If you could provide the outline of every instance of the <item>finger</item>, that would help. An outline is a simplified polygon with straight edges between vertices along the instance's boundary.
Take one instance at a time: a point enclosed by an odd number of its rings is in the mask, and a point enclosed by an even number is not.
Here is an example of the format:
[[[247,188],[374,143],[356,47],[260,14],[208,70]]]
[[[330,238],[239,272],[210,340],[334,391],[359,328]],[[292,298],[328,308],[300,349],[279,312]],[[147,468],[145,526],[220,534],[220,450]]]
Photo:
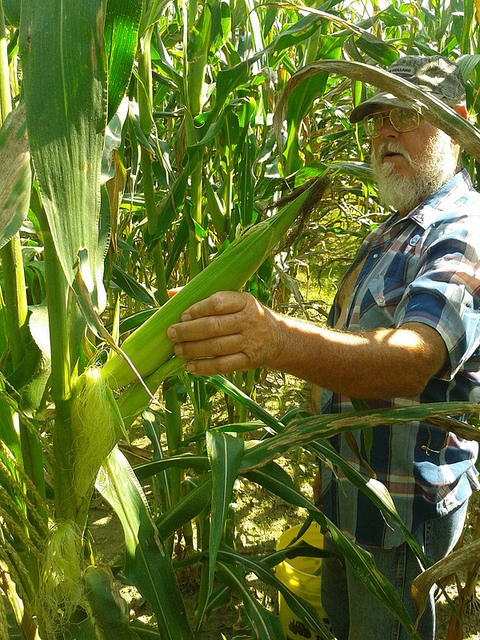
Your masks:
[[[176,356],[189,359],[194,358],[212,358],[239,353],[242,349],[244,341],[242,336],[238,334],[234,334],[207,339],[190,342],[182,342],[175,344],[174,351]]]
[[[230,314],[235,313],[241,310],[245,307],[246,301],[245,296],[250,294],[236,292],[222,291],[214,294],[207,298],[196,303],[185,310],[181,317],[182,322],[207,316]]]
[[[186,342],[199,341],[216,337],[241,333],[242,325],[242,318],[237,314],[231,314],[227,315],[212,315],[182,322],[171,325],[167,331],[167,337],[175,343]]]
[[[168,290],[167,292],[168,298],[171,298],[179,292],[183,287],[181,286],[179,287],[174,287]]]
[[[188,372],[198,375],[206,376],[207,375],[224,374],[239,370],[245,370],[249,368],[247,355],[240,353],[233,354],[209,359],[200,359],[190,360],[186,366]]]

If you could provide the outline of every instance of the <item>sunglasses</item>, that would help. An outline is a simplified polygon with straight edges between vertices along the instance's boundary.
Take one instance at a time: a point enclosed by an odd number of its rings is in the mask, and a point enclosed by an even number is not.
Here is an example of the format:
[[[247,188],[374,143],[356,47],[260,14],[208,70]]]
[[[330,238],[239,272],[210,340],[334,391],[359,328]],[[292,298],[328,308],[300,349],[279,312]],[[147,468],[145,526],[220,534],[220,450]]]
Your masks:
[[[418,127],[420,122],[420,114],[414,109],[396,107],[387,112],[378,112],[369,114],[363,119],[364,129],[367,134],[373,138],[379,137],[383,125],[384,119],[388,118],[393,128],[398,132],[407,132],[412,131]]]

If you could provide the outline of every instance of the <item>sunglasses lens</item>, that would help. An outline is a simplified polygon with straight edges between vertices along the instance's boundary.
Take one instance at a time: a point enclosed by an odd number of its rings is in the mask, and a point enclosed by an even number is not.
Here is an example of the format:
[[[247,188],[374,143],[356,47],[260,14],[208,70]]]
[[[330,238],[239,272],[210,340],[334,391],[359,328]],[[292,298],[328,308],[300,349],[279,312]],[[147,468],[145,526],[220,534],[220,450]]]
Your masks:
[[[377,137],[379,134],[383,124],[383,115],[378,113],[374,113],[367,116],[363,119],[364,129],[367,135],[371,137]]]
[[[420,121],[418,112],[413,109],[401,108],[392,108],[389,112],[381,113],[374,113],[370,114],[363,119],[364,130],[368,136],[375,138],[379,136],[385,118],[389,118],[391,124],[396,131],[401,132],[406,132],[411,131],[418,127]]]
[[[419,116],[418,112],[412,109],[398,108],[393,108],[389,114],[390,122],[395,129],[400,132],[406,132],[414,130],[419,124]]]

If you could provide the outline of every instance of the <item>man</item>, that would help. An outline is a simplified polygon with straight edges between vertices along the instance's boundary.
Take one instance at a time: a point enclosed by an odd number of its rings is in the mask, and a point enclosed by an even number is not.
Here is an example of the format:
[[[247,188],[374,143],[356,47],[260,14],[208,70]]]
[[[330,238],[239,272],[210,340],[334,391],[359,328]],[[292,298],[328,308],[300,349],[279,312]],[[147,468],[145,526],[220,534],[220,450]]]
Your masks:
[[[201,375],[266,366],[295,375],[323,387],[323,412],[352,411],[349,398],[362,398],[371,408],[450,400],[478,400],[480,396],[480,196],[473,190],[466,172],[457,172],[459,146],[394,96],[380,91],[351,112],[352,123],[364,118],[372,136],[372,163],[383,203],[398,211],[367,237],[339,289],[326,329],[277,315],[246,293],[222,292],[194,305],[183,314],[181,322],[169,328],[169,336],[175,343],[175,353],[189,359],[188,370]],[[426,424],[411,423],[402,426],[374,428],[369,454],[361,432],[354,433],[358,449],[390,492],[402,519],[433,562],[449,553],[462,531],[468,498],[477,484],[475,468],[477,445]],[[380,570],[394,585],[413,619],[415,615],[409,585],[421,569],[399,531],[389,526],[368,499],[343,478],[324,469],[322,480],[323,510],[340,528],[372,553]],[[347,563],[344,568],[336,559],[325,559],[322,570],[322,599],[337,640],[383,640],[409,637],[385,608],[366,592]],[[388,69],[442,99],[466,117],[464,84],[457,66],[444,58],[404,56]],[[422,640],[434,640],[434,600],[418,625]],[[332,439],[342,456],[362,471],[358,457],[343,436]]]

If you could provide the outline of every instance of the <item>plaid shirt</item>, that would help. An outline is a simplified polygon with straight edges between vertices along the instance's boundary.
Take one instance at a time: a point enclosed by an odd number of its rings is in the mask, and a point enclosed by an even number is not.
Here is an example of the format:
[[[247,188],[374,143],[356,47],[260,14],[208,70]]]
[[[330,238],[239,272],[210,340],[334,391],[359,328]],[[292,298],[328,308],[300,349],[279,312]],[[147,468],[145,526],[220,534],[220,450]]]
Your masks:
[[[444,340],[448,353],[444,369],[431,379],[420,396],[367,401],[369,408],[396,407],[419,403],[467,400],[478,402],[480,398],[480,195],[472,187],[468,174],[462,171],[404,218],[394,215],[372,232],[364,241],[350,269],[364,262],[352,293],[342,329],[361,330],[398,327],[408,322],[421,322],[436,329]],[[362,431],[352,432],[360,450],[390,492],[402,520],[413,533],[421,523],[450,512],[467,500],[473,489],[479,488],[475,467],[478,445],[425,423],[412,422],[399,426],[380,426],[373,429],[373,440],[368,460]],[[336,481],[326,466],[322,464],[323,510],[343,531],[352,534],[360,544],[390,548],[402,544],[404,540],[400,531],[386,523],[383,516],[367,497],[340,475]],[[354,410],[347,397],[324,390],[322,395],[323,413],[348,412]],[[331,439],[340,454],[361,472],[365,474],[343,435]],[[335,326],[340,312],[335,300],[329,318],[329,326]]]

